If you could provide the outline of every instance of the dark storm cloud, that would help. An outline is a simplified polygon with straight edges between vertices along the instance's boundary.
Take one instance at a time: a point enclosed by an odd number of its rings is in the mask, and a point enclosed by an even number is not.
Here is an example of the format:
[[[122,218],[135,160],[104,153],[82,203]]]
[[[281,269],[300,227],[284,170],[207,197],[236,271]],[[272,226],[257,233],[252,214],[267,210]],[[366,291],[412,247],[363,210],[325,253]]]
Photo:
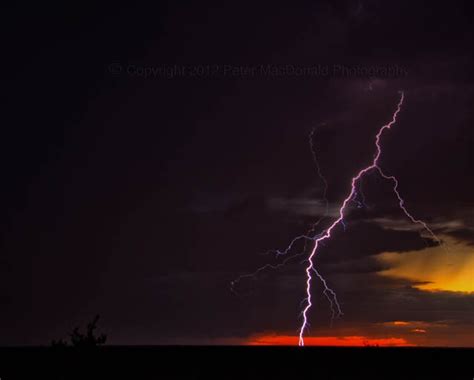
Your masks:
[[[322,267],[325,273],[347,273],[351,274],[364,273],[375,273],[384,270],[389,269],[390,266],[382,263],[373,257],[364,257],[360,258],[348,258],[332,263],[322,263],[321,267]]]
[[[443,221],[442,219],[434,224],[434,228],[441,233],[443,233],[452,236],[458,240],[472,246],[474,243],[474,209],[471,204],[455,204],[451,211],[447,213],[446,219]]]
[[[464,205],[453,202],[449,210],[445,210],[441,209],[440,215],[432,219],[429,224],[430,228],[437,234],[455,237],[457,241],[471,245],[473,244],[474,238],[473,209],[470,205]],[[414,229],[413,223],[406,219],[400,219],[378,218],[376,217],[370,220],[378,224],[384,228],[401,231],[409,231]],[[418,231],[423,232],[421,228],[416,228]]]
[[[325,244],[320,256],[321,261],[326,262],[370,256],[383,252],[400,252],[417,250],[421,250],[431,246],[435,246],[438,244],[431,240],[423,240],[417,231],[400,231],[390,230],[382,228],[376,224],[359,222],[354,224],[349,223],[346,228],[346,232],[342,229],[337,234],[337,238]]]
[[[353,315],[355,320],[362,320],[374,322],[397,320],[419,320],[429,322],[444,320],[467,323],[472,321],[470,314],[472,310],[471,304],[473,296],[468,294],[449,292],[427,292],[413,288],[409,282],[383,278],[378,276],[374,277],[361,276],[357,279],[350,276],[338,280],[345,284],[352,284],[352,287],[342,290],[340,297],[345,300],[344,303]],[[371,303],[378,306],[367,313],[365,308]]]
[[[328,217],[335,218],[339,215],[339,209],[337,205],[331,205],[331,208],[326,210],[326,202],[321,199],[310,199],[306,198],[296,199],[270,198],[267,202],[268,208],[276,210],[282,210],[293,213],[298,215],[311,216],[317,219],[326,215],[326,211]]]
[[[321,215],[321,184],[314,167],[308,143],[309,132],[316,126],[315,143],[322,170],[329,183],[330,218],[348,191],[350,178],[372,158],[374,132],[390,119],[401,88],[406,90],[406,101],[398,124],[383,140],[382,166],[400,179],[400,188],[413,215],[425,219],[439,232],[472,244],[472,220],[473,168],[471,12],[467,2],[418,4],[411,1],[389,2],[305,2],[298,6],[251,4],[157,4],[157,11],[139,6],[47,10],[42,5],[33,10],[9,9],[5,25],[12,38],[6,42],[5,57],[15,57],[6,82],[6,126],[2,140],[2,256],[0,260],[1,344],[47,343],[100,311],[112,343],[208,342],[223,336],[246,336],[262,330],[296,330],[305,284],[304,267],[298,259],[278,272],[267,272],[250,282],[248,295],[235,296],[228,286],[236,277],[274,260],[267,250],[283,248]],[[413,288],[413,283],[376,276],[383,267],[373,259],[377,253],[419,250],[434,243],[420,238],[414,227],[404,223],[389,185],[371,175],[363,184],[368,210],[352,209],[345,232],[338,229],[335,240],[326,243],[315,261],[343,302],[345,325],[403,319],[434,321],[450,319],[468,322],[470,296],[450,293],[428,293]],[[119,67],[160,67],[164,65],[287,64],[304,66],[323,64],[362,68],[362,74],[334,74],[328,77],[144,78],[109,69]],[[328,325],[329,311],[319,284],[315,283],[317,307],[312,314],[313,327]],[[396,66],[407,70],[408,75],[367,77],[368,67]]]
[[[474,246],[474,230],[472,229],[456,229],[458,230],[451,231],[448,233],[452,236],[461,241],[466,243],[470,246]]]

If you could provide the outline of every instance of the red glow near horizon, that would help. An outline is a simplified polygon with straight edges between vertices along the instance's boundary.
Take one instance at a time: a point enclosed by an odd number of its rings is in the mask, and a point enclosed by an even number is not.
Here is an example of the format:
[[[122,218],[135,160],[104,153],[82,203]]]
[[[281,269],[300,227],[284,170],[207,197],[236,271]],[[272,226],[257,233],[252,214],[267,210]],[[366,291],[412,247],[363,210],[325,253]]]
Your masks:
[[[396,347],[415,346],[403,338],[392,337],[386,338],[371,338],[363,336],[352,336],[334,337],[329,336],[325,337],[305,337],[305,346],[328,346],[351,347],[379,346],[386,347]],[[251,337],[246,343],[246,345],[288,346],[297,345],[299,337],[297,336],[283,335],[262,335]]]

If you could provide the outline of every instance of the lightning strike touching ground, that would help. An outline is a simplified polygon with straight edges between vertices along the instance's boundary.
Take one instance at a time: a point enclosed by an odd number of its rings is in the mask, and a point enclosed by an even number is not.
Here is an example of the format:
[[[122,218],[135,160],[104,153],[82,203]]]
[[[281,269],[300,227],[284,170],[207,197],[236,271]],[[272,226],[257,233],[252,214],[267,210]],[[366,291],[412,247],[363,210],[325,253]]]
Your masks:
[[[268,269],[275,270],[286,265],[289,261],[306,254],[307,243],[310,242],[314,245],[307,259],[306,276],[306,296],[301,302],[305,305],[301,313],[302,323],[299,329],[299,345],[304,347],[304,334],[309,325],[308,318],[308,313],[312,306],[312,296],[311,292],[312,272],[322,283],[324,288],[323,293],[328,300],[331,312],[331,326],[334,319],[343,315],[342,311],[335,292],[328,286],[326,281],[314,266],[314,258],[320,246],[324,244],[324,241],[330,239],[335,228],[340,225],[346,230],[346,225],[344,219],[346,211],[351,202],[356,204],[359,208],[366,207],[364,194],[362,190],[362,180],[365,175],[375,171],[383,178],[393,182],[393,190],[398,200],[400,208],[412,222],[421,226],[438,244],[442,243],[424,221],[415,218],[407,209],[398,189],[399,183],[396,177],[385,174],[379,165],[379,159],[382,153],[380,142],[383,132],[390,129],[396,122],[404,101],[404,92],[400,90],[400,99],[389,123],[381,127],[375,137],[376,152],[370,165],[362,169],[352,178],[350,191],[339,209],[339,217],[322,232],[313,236],[316,228],[324,218],[328,216],[329,203],[327,199],[328,183],[322,174],[313,141],[315,129],[312,130],[309,136],[309,142],[318,177],[323,182],[323,192],[322,196],[325,206],[325,213],[314,223],[306,234],[295,237],[283,252],[279,250],[269,251],[276,253],[276,257],[288,255],[280,264],[267,264],[248,274],[241,275],[235,280],[231,282],[231,290],[236,294],[234,287],[242,280],[246,278],[254,278],[262,272]],[[294,255],[289,255],[295,244],[299,240],[304,240],[304,247],[302,251]]]
[[[299,331],[299,345],[304,347],[304,333],[308,324],[308,320],[307,315],[312,305],[311,290],[312,272],[318,273],[314,269],[313,259],[321,243],[325,240],[330,238],[333,231],[340,223],[344,226],[344,216],[348,205],[353,199],[356,194],[356,188],[359,181],[363,176],[373,170],[377,170],[380,175],[384,178],[390,180],[394,183],[393,191],[398,199],[400,208],[411,221],[420,225],[440,244],[440,240],[427,225],[426,223],[412,216],[404,205],[404,201],[398,190],[398,180],[393,176],[386,175],[378,165],[378,161],[382,152],[380,142],[381,137],[383,132],[390,129],[396,123],[397,117],[400,111],[404,101],[404,92],[400,92],[400,99],[391,121],[387,124],[381,127],[377,134],[375,139],[376,151],[372,163],[358,172],[356,176],[351,179],[351,189],[348,195],[344,200],[339,210],[339,217],[326,229],[324,233],[314,240],[314,246],[308,258],[308,264],[306,270],[307,279],[306,284],[306,305],[302,313],[303,321]]]

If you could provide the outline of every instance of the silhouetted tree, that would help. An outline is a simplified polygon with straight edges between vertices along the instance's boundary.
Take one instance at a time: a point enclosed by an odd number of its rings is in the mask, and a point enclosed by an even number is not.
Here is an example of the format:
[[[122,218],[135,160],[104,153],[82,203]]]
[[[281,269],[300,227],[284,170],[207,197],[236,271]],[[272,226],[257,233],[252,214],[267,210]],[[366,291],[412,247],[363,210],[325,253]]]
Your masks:
[[[70,339],[70,343],[72,347],[83,348],[87,348],[94,347],[105,344],[107,337],[104,333],[98,336],[95,335],[95,331],[97,327],[97,323],[100,316],[96,315],[92,321],[87,324],[87,330],[85,334],[84,334],[79,331],[79,327],[75,327],[69,335]],[[69,346],[67,342],[62,339],[56,340],[52,340],[52,347],[65,347]]]

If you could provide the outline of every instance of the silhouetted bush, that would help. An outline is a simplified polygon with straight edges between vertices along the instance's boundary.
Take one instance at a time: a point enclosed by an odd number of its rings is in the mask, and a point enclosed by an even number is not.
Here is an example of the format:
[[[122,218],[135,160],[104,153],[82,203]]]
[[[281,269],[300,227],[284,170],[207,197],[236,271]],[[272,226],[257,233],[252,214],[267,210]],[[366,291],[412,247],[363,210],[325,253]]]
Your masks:
[[[70,344],[66,341],[62,339],[52,341],[51,346],[57,348],[68,347],[87,348],[96,347],[105,344],[107,338],[106,334],[102,334],[98,336],[95,335],[95,331],[97,327],[97,323],[100,317],[98,314],[92,321],[87,324],[87,330],[85,334],[84,334],[79,331],[79,327],[75,327],[69,335],[70,339]]]

